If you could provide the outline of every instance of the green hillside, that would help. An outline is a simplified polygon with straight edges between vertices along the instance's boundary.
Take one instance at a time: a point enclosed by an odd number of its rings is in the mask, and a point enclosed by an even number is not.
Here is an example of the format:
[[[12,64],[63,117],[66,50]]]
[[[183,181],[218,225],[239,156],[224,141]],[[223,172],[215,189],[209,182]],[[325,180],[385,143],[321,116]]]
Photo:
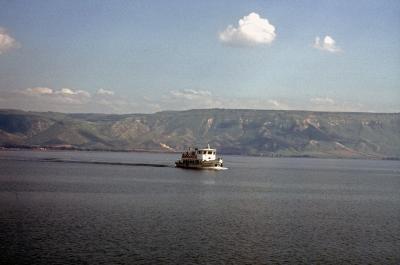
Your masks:
[[[209,143],[220,152],[227,154],[282,156],[336,157],[345,158],[400,158],[400,114],[354,113],[315,112],[305,111],[242,110],[226,109],[208,109],[204,110],[170,111],[151,114],[108,115],[102,114],[75,114],[26,112],[14,110],[0,110],[0,145],[4,147],[25,147],[40,146],[54,148],[63,148],[105,150],[140,150],[163,151],[180,151],[189,146],[203,146]]]

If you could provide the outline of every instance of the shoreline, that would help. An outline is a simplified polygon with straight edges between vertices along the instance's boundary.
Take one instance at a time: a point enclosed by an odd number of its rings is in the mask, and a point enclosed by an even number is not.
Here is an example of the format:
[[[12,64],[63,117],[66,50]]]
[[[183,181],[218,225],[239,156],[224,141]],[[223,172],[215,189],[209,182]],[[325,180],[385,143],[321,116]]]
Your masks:
[[[63,151],[86,152],[113,152],[136,153],[147,153],[170,154],[181,154],[181,151],[176,151],[139,149],[132,149],[128,150],[124,149],[119,150],[115,149],[91,149],[87,148],[65,147],[67,146],[61,147],[36,146],[34,147],[25,146],[15,147],[8,147],[0,146],[0,151],[34,151],[41,152],[54,151],[58,151],[63,152]],[[289,155],[273,154],[269,155],[263,154],[237,154],[220,152],[221,155],[240,156],[256,157],[277,158],[299,158],[322,159],[338,159],[361,160],[365,160],[400,161],[400,157],[384,157],[352,156],[352,157],[329,155],[329,154],[318,156],[314,156],[306,154],[302,155]]]

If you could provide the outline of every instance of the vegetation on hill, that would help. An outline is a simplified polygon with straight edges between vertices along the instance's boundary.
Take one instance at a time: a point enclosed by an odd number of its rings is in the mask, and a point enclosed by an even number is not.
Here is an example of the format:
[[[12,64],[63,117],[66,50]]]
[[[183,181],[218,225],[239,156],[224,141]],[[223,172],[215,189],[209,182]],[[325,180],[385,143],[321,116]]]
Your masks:
[[[0,110],[0,147],[38,147],[84,149],[89,150],[137,150],[160,151],[180,151],[189,146],[202,146],[209,144],[225,154],[260,155],[271,156],[297,156],[383,159],[384,158],[400,158],[400,114],[311,112],[306,111],[245,110],[227,109],[203,109],[205,110],[168,111],[151,114],[110,115],[102,114],[75,114],[27,112],[14,110]]]

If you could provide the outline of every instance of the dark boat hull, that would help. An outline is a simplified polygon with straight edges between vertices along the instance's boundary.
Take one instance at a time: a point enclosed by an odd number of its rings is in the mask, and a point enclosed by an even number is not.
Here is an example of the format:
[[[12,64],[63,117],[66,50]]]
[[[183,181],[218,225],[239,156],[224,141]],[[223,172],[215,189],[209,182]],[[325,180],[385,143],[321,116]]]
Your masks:
[[[195,160],[179,160],[175,162],[176,167],[182,168],[195,169],[224,169],[223,165],[222,160],[218,159],[216,160],[205,161]]]

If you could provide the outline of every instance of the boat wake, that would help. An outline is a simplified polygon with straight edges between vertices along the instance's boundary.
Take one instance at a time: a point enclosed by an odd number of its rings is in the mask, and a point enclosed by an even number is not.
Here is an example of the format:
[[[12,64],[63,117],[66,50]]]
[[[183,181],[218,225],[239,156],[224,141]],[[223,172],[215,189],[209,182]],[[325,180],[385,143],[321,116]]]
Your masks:
[[[212,168],[210,169],[217,170],[225,170],[229,169],[226,167],[214,167],[216,168]]]
[[[148,163],[135,163],[121,162],[117,162],[97,161],[92,161],[72,160],[56,159],[50,158],[52,159],[41,159],[42,162],[50,162],[69,163],[89,164],[109,165],[131,166],[153,167],[174,167],[171,165],[162,164]]]
[[[166,164],[150,163],[138,163],[120,162],[98,161],[76,160],[56,158],[13,158],[7,157],[9,158],[0,158],[2,160],[27,161],[25,162],[41,162],[64,163],[69,163],[84,164],[107,165],[121,166],[144,167],[149,167],[170,168],[174,168],[177,166],[173,165]],[[229,168],[225,167],[221,167],[219,166],[217,167],[210,167],[198,168],[196,169],[209,170],[226,170]]]
[[[88,164],[107,165],[126,166],[147,167],[175,167],[172,165],[163,164],[147,163],[137,163],[119,162],[97,161],[74,160],[65,159],[53,158],[48,158],[28,159],[15,158],[13,159],[6,159],[9,160],[25,161],[34,162],[46,162],[63,163],[67,163]]]

